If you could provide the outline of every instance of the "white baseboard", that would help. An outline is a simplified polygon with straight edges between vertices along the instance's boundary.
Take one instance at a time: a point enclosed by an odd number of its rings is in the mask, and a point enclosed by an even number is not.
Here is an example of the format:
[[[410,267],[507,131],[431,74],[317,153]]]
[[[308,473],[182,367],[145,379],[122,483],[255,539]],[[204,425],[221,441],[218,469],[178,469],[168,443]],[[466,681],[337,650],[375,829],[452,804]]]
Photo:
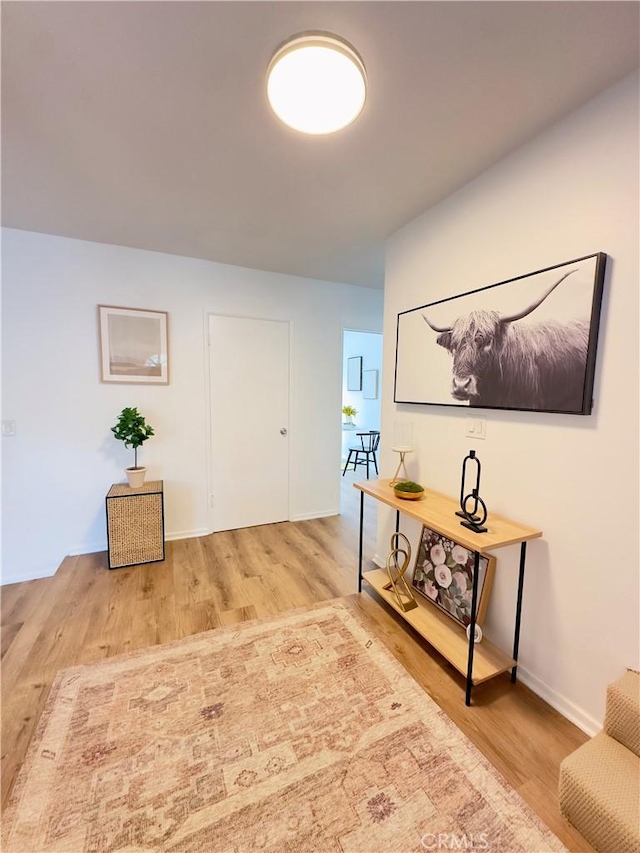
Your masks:
[[[47,568],[24,573],[19,575],[9,572],[2,572],[0,579],[0,584],[1,586],[44,578],[51,577],[55,574],[60,565],[48,567]]]
[[[88,543],[74,546],[68,549],[68,556],[79,556],[92,553],[96,553],[107,550],[107,544],[106,539],[100,542]]]
[[[518,669],[518,679],[563,716],[587,734],[592,737],[602,729],[601,723],[566,697],[559,693],[519,664]]]
[[[49,577],[55,575],[62,561],[57,565],[33,571],[27,570],[21,573],[3,572],[0,578],[0,585],[5,585],[24,582]],[[68,549],[68,556],[79,556],[87,554],[102,552],[107,550],[107,544],[106,540],[75,545]],[[171,541],[205,536],[212,532],[208,529],[204,528],[195,530],[183,531],[165,532],[165,541]]]
[[[165,541],[172,541],[184,539],[196,538],[209,535],[212,531],[206,528],[185,531],[165,532]]]
[[[295,522],[340,515],[339,510],[321,510],[323,511],[318,511],[293,515],[290,519],[291,522]]]
[[[379,567],[379,568],[384,569],[386,568],[386,561],[384,561],[380,558],[378,554],[376,553],[371,559],[373,563]]]
[[[76,556],[98,552],[107,550],[107,542],[105,538],[103,541],[74,546],[68,550],[69,556]],[[211,531],[207,528],[184,531],[165,532],[165,541],[171,541],[191,538],[195,538],[208,535]]]

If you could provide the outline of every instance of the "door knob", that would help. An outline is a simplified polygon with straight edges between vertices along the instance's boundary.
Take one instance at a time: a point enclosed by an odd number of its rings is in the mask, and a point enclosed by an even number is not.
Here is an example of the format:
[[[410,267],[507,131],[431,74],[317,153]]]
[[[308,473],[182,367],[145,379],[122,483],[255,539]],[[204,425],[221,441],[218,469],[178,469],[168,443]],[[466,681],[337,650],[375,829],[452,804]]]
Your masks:
[[[284,436],[285,435],[287,435],[287,429],[283,427],[283,428],[280,429],[280,434]]]

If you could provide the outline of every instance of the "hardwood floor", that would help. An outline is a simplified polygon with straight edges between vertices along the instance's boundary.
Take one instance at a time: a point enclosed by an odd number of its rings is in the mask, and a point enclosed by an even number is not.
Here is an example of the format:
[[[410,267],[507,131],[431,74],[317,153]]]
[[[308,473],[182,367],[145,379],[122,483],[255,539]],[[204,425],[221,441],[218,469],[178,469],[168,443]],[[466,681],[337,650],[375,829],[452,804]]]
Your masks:
[[[165,562],[108,571],[105,553],[65,558],[55,577],[2,587],[1,613],[2,673],[2,801],[4,805],[57,670],[200,632],[344,596],[401,663],[571,850],[591,852],[591,848],[560,816],[557,804],[557,781],[560,761],[588,738],[524,686],[510,684],[506,674],[474,690],[473,707],[464,706],[464,682],[461,676],[371,591],[356,595],[356,566],[359,495],[351,486],[355,476],[349,472],[342,481],[342,515],[298,523],[280,523],[167,543]],[[375,509],[367,504],[364,553],[371,555],[374,549]]]

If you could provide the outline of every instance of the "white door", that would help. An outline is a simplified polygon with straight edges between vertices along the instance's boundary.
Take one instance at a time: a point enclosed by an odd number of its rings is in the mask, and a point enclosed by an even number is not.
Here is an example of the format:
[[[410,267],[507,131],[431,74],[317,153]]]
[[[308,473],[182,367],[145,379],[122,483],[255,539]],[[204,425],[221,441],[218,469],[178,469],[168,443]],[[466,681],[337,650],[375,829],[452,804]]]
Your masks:
[[[218,531],[278,522],[289,519],[289,326],[286,322],[211,315],[209,321],[210,396],[211,406],[211,465],[213,530]]]

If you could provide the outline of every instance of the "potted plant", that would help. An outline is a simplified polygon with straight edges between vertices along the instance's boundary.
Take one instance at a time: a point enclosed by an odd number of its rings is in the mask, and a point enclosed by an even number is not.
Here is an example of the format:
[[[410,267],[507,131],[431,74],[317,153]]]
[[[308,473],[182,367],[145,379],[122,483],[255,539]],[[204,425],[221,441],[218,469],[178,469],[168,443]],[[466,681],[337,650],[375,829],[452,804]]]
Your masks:
[[[146,468],[137,464],[137,450],[146,440],[154,434],[153,428],[146,423],[144,418],[136,408],[127,407],[123,409],[115,426],[111,428],[115,438],[124,442],[125,448],[134,448],[134,466],[125,469],[131,488],[139,488],[143,485],[146,473]]]
[[[355,424],[353,419],[357,414],[357,410],[353,406],[349,405],[344,405],[342,408],[342,414],[346,416],[345,424],[351,425]]]
[[[412,481],[402,481],[394,484],[394,493],[396,497],[407,500],[418,500],[422,498],[424,494],[424,488],[419,484]]]

